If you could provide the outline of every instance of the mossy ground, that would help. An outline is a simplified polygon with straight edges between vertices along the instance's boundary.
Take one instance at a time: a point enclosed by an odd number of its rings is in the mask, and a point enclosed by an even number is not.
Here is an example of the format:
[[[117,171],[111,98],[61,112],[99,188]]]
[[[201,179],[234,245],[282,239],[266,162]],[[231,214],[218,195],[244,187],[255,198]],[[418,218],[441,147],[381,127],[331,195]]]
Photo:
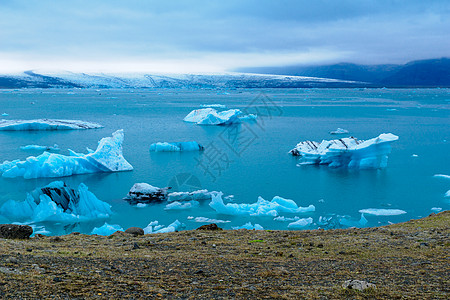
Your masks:
[[[0,294],[0,298],[23,299],[41,299],[46,298],[69,299],[99,298],[112,299],[258,299],[262,298],[281,299],[398,299],[402,298],[419,299],[450,299],[449,229],[450,215],[448,211],[422,219],[384,227],[360,229],[295,231],[186,231],[175,233],[148,235],[136,237],[123,233],[117,233],[109,237],[72,234],[60,237],[36,237],[26,240],[0,240]],[[348,279],[364,280],[376,284],[376,288],[362,292],[342,289],[341,284]]]

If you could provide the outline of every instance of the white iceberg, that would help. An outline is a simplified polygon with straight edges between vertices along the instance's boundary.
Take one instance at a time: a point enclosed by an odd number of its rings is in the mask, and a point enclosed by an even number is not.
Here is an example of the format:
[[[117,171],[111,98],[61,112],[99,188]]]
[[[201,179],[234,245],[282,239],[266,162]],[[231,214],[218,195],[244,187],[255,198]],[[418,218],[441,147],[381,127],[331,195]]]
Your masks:
[[[349,131],[345,129],[339,128],[335,129],[337,130],[331,131],[330,130],[330,134],[337,135],[341,134],[345,134],[349,133]]]
[[[36,150],[43,151],[59,151],[60,149],[58,145],[56,144],[52,145],[54,146],[47,146],[35,145],[31,145],[21,146],[20,149],[26,151],[32,150],[32,151]]]
[[[256,115],[245,115],[238,109],[232,109],[218,112],[215,108],[204,108],[200,109],[194,110],[187,115],[184,119],[185,122],[195,123],[199,125],[227,125],[235,123],[239,123],[243,120],[252,119],[252,120],[256,119]]]
[[[182,203],[177,201],[173,202],[172,202],[166,205],[164,209],[167,210],[181,210],[190,209],[199,206],[199,202],[197,201],[191,201]]]
[[[437,213],[443,210],[441,207],[432,207],[431,210],[432,211]]]
[[[27,194],[26,200],[20,202],[12,200],[5,202],[0,208],[0,214],[12,221],[19,222],[77,222],[109,217],[111,214],[111,206],[107,203],[100,200],[92,193],[88,191],[88,187],[82,183],[79,185],[78,190],[74,190],[61,181],[55,181],[44,187],[39,188]]]
[[[320,143],[312,141],[307,141],[301,142],[289,152],[295,156],[300,156],[303,161],[299,164],[324,164],[330,167],[344,167],[358,169],[362,169],[383,168],[387,166],[388,155],[391,150],[391,143],[397,140],[398,136],[389,133],[387,134],[382,134],[375,138],[364,141],[358,140],[352,137],[327,141],[325,140]]]
[[[94,228],[91,233],[92,234],[107,236],[108,236],[118,231],[124,231],[122,227],[121,226],[116,224],[112,225],[109,224],[105,222],[105,223],[103,226],[99,227],[94,227]]]
[[[102,128],[103,126],[99,124],[95,123],[77,120],[67,120],[45,119],[23,120],[8,120],[2,119],[0,122],[0,130],[9,131],[26,131],[49,130],[68,130],[87,129],[91,129]]]
[[[260,197],[259,197],[257,202],[248,204],[244,203],[240,204],[234,203],[230,203],[224,204],[222,197],[222,192],[212,193],[212,199],[209,205],[218,213],[222,214],[233,215],[267,216],[277,217],[280,212],[287,213],[298,213],[311,212],[315,211],[315,205],[310,205],[307,207],[300,207],[292,200],[282,198],[276,195],[270,202]]]
[[[359,210],[360,213],[373,215],[378,216],[392,216],[397,215],[406,214],[406,211],[398,209],[383,209],[371,208],[367,208],[369,209],[365,209]]]
[[[209,192],[209,191],[205,189],[203,190],[199,190],[191,192],[173,192],[168,194],[168,200],[169,202],[178,201],[200,201],[211,200],[212,198],[212,194],[218,192]]]
[[[190,141],[192,142],[176,142],[172,143],[164,142],[159,142],[151,144],[150,149],[150,151],[155,152],[172,152],[193,151],[200,151],[204,150],[204,147],[198,143],[194,141]]]
[[[254,230],[264,230],[264,228],[260,225],[258,224],[252,225],[252,223],[250,222],[247,223],[241,226],[232,227],[232,229],[237,230],[241,229]]]
[[[307,217],[309,218],[303,218],[296,221],[288,224],[288,228],[299,229],[299,228],[303,228],[311,224],[312,224],[313,220],[311,217]]]
[[[178,231],[179,229],[183,227],[183,224],[177,220],[172,223],[166,227],[165,228],[162,224],[161,226],[158,221],[152,221],[152,222],[148,224],[148,226],[143,229],[145,234],[160,233],[165,233]]]
[[[215,224],[224,223],[228,223],[232,221],[227,220],[213,219],[205,217],[196,217],[194,220],[195,222],[200,223],[217,223]]]
[[[133,205],[140,204],[149,204],[147,203],[166,201],[167,199],[167,192],[168,188],[158,188],[146,183],[135,183],[132,187],[124,199]]]
[[[48,177],[59,177],[91,173],[125,171],[134,169],[124,158],[122,152],[122,145],[124,137],[123,130],[118,130],[112,134],[112,137],[103,138],[99,142],[96,151],[88,154],[78,154],[72,151],[70,156],[46,152],[36,157],[32,156],[28,157],[25,161],[16,160],[11,162],[7,160],[0,165],[0,172],[2,176],[7,178],[22,177],[26,179]]]
[[[279,216],[272,219],[275,221],[281,222],[296,221],[300,219],[298,216],[296,216],[292,218],[287,217],[283,216]]]

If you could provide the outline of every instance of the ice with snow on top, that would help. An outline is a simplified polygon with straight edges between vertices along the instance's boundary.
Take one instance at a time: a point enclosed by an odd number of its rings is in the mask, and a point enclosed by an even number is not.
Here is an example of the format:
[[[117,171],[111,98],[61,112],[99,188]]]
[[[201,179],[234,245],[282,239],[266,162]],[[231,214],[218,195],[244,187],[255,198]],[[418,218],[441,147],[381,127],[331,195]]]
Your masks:
[[[440,174],[435,174],[434,177],[448,179],[450,179],[450,175]]]
[[[215,224],[224,223],[228,223],[232,221],[227,220],[213,219],[205,217],[196,217],[194,220],[195,222],[200,223],[217,223]]]
[[[179,210],[190,209],[199,206],[199,202],[197,201],[181,202],[175,201],[170,203],[165,206],[164,210]]]
[[[218,192],[209,192],[208,190],[204,189],[203,190],[199,190],[191,192],[173,192],[168,194],[168,202],[181,201],[200,201],[211,200],[212,198],[212,194]]]
[[[360,213],[373,215],[378,216],[393,216],[397,215],[406,214],[406,211],[398,209],[383,209],[371,208],[367,208],[369,209],[365,209],[359,210]]]
[[[124,158],[122,152],[122,145],[124,137],[123,130],[118,130],[112,134],[112,137],[103,138],[99,141],[97,149],[92,153],[82,155],[78,154],[69,156],[47,152],[45,152],[37,157],[31,156],[24,161],[16,160],[11,162],[7,160],[0,165],[0,172],[2,176],[7,178],[22,177],[26,179],[49,177],[61,177],[82,174],[105,172],[128,171],[134,169]]]
[[[219,192],[213,194],[209,206],[214,209],[217,213],[231,215],[239,215],[262,216],[268,216],[277,217],[280,212],[289,213],[298,213],[311,212],[315,211],[315,205],[310,205],[307,207],[300,207],[292,200],[282,198],[276,195],[270,202],[260,197],[258,198],[257,202],[248,204],[246,203],[239,204],[235,203],[230,203],[224,204],[222,197],[223,193]]]
[[[254,230],[264,230],[264,229],[261,225],[257,224],[252,225],[251,221],[241,226],[232,227],[232,229],[237,230],[241,229]]]
[[[124,231],[122,227],[121,226],[117,224],[111,225],[105,222],[105,223],[103,226],[99,227],[94,227],[94,228],[91,233],[92,234],[100,235],[104,236],[108,236],[118,231]]]
[[[339,128],[335,129],[337,130],[331,131],[330,130],[330,134],[337,135],[341,134],[345,134],[349,133],[349,131],[345,129]]]
[[[31,150],[48,151],[59,151],[60,149],[58,145],[56,144],[52,145],[54,146],[47,146],[35,145],[31,145],[21,146],[20,149],[26,151]]]
[[[99,124],[95,123],[77,120],[68,120],[46,119],[22,120],[8,120],[2,119],[0,122],[0,130],[9,131],[26,131],[49,130],[70,130],[87,129],[91,129],[102,128],[103,126]]]
[[[89,191],[87,186],[81,183],[77,190],[71,188],[61,181],[55,181],[42,188],[38,188],[27,194],[25,201],[20,202],[12,200],[5,202],[0,208],[0,214],[6,217],[12,221],[27,222],[77,222],[109,217],[112,212],[109,204],[98,199],[93,193]]]
[[[174,232],[182,228],[183,224],[177,220],[172,223],[166,227],[162,225],[160,225],[158,221],[153,221],[148,224],[148,226],[143,229],[145,234],[158,233],[163,233]]]
[[[175,142],[171,143],[167,142],[159,142],[151,144],[150,149],[151,152],[174,152],[195,151],[200,151],[204,150],[204,147],[198,143],[194,141],[189,141],[191,142]]]
[[[210,108],[206,108],[194,110],[187,115],[184,119],[185,122],[195,123],[198,125],[228,125],[238,123],[245,120],[256,120],[256,115],[245,115],[238,109],[232,109],[218,112],[216,109],[208,107]]]
[[[383,168],[387,166],[388,155],[391,150],[391,143],[398,140],[398,136],[389,133],[387,134],[381,134],[377,137],[366,141],[358,140],[352,137],[333,140],[324,140],[320,143],[312,141],[306,141],[298,143],[295,148],[290,151],[292,155],[301,157],[300,165],[309,164],[324,164],[330,167],[341,167],[357,169],[372,169]]]
[[[303,228],[311,224],[312,224],[313,220],[311,217],[307,217],[309,218],[302,218],[294,222],[288,224],[288,228],[299,229],[299,228]]]

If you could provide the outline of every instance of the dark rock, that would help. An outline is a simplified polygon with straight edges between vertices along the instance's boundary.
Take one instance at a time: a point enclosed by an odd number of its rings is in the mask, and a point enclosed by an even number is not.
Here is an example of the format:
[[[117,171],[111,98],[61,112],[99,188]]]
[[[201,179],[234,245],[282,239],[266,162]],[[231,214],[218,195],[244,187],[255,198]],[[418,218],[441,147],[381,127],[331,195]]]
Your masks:
[[[195,272],[193,273],[196,274],[200,274],[204,273],[204,271],[200,269]]]
[[[144,235],[144,230],[142,228],[136,227],[131,227],[126,230],[125,229],[125,233],[132,234],[135,236]]]
[[[33,231],[32,227],[25,225],[4,224],[0,224],[0,238],[13,239],[22,239],[29,238]]]
[[[317,245],[318,248],[322,248],[325,246],[321,243]]]
[[[63,280],[59,277],[54,277],[53,280],[55,282],[62,282]]]
[[[134,250],[138,249],[141,247],[135,242],[132,247],[131,249]]]
[[[30,248],[27,248],[26,251],[28,252],[32,252],[34,250]]]
[[[213,231],[218,230],[224,230],[216,225],[218,224],[213,223],[211,224],[209,224],[201,226],[196,230],[211,230]]]
[[[55,242],[60,242],[64,240],[58,236],[56,236],[50,239],[52,240],[50,241]]]

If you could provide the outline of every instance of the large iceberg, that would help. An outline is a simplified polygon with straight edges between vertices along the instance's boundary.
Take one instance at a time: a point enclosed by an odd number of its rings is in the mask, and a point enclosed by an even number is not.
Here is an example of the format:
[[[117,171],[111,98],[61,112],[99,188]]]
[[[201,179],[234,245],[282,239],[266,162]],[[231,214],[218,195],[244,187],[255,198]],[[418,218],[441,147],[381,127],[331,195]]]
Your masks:
[[[124,137],[123,130],[118,130],[112,134],[112,137],[107,137],[100,140],[96,151],[86,154],[79,154],[71,151],[69,156],[47,152],[36,157],[32,156],[23,161],[17,160],[11,162],[7,160],[0,165],[0,171],[3,177],[13,178],[16,177],[22,177],[26,179],[46,177],[59,177],[90,173],[125,171],[134,169],[124,158],[122,152],[122,145]]]
[[[102,128],[103,126],[99,124],[95,123],[77,120],[65,120],[45,119],[23,120],[8,120],[2,119],[0,122],[0,130],[9,131],[26,131],[49,130],[64,130],[87,129],[91,129]]]
[[[389,133],[387,134],[382,134],[375,138],[366,141],[358,140],[352,137],[333,140],[328,141],[324,140],[320,143],[312,141],[306,141],[298,143],[295,148],[290,151],[292,155],[301,157],[303,161],[299,164],[325,164],[331,167],[343,167],[359,169],[363,169],[382,168],[387,166],[388,155],[391,150],[391,143],[397,140],[398,136]]]
[[[282,198],[276,195],[270,202],[260,197],[259,197],[257,202],[248,204],[244,203],[240,204],[234,203],[230,203],[224,204],[222,197],[222,192],[212,194],[212,200],[209,205],[217,212],[222,214],[233,215],[267,216],[277,217],[281,212],[286,213],[298,213],[311,212],[315,211],[314,205],[310,205],[307,207],[300,207],[292,200]]]
[[[150,149],[150,151],[155,152],[171,152],[192,151],[200,151],[204,150],[204,147],[198,143],[194,141],[190,141],[192,142],[175,142],[171,143],[165,142],[159,142],[151,144]]]
[[[36,189],[27,194],[26,200],[20,202],[12,200],[5,202],[0,208],[0,214],[12,221],[17,222],[42,222],[46,221],[55,222],[77,222],[109,217],[111,214],[111,206],[107,203],[100,200],[92,193],[89,191],[87,186],[81,183],[76,191],[61,181],[55,181],[44,187]]]
[[[255,120],[257,115],[245,115],[238,109],[232,109],[218,112],[215,108],[204,108],[200,109],[194,110],[187,115],[184,119],[185,122],[195,123],[199,125],[227,125],[241,122],[241,120]]]

